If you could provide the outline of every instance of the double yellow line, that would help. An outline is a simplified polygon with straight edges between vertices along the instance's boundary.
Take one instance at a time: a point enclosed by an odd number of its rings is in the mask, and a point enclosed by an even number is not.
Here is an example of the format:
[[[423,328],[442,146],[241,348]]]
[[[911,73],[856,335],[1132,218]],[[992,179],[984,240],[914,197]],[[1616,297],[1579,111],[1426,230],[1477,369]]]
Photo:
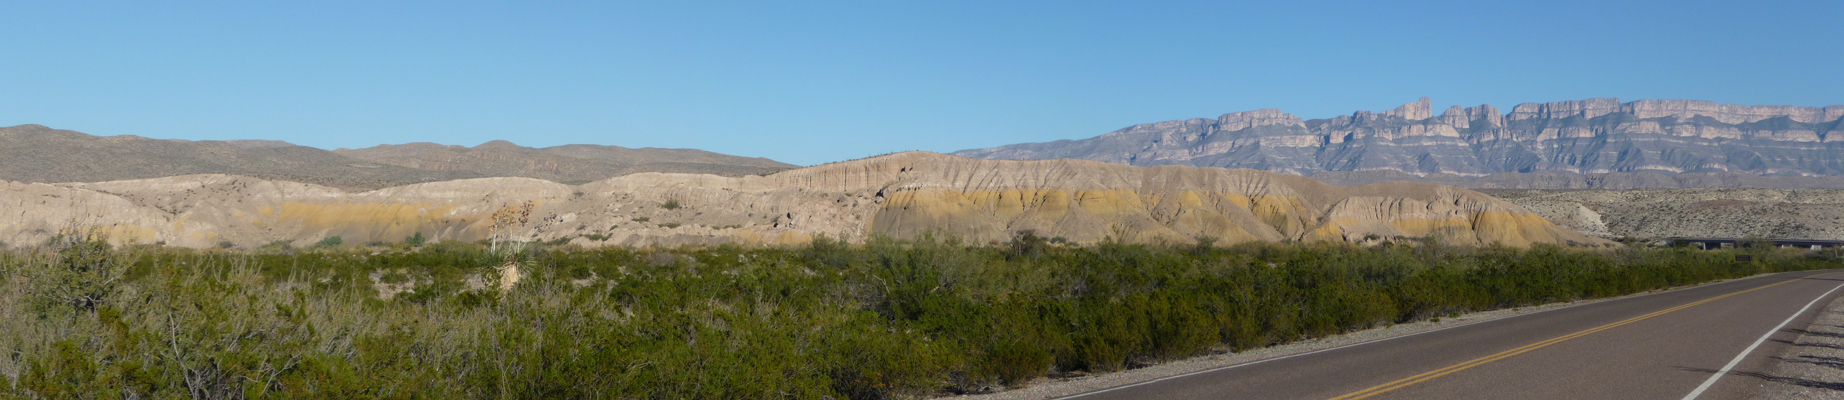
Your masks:
[[[1790,280],[1717,296],[1613,323],[1546,340],[1435,370],[1332,398],[1331,400],[1353,400],[1366,398],[1426,381],[1481,365],[1573,339],[1677,311],[1729,297],[1788,283],[1795,281]]]

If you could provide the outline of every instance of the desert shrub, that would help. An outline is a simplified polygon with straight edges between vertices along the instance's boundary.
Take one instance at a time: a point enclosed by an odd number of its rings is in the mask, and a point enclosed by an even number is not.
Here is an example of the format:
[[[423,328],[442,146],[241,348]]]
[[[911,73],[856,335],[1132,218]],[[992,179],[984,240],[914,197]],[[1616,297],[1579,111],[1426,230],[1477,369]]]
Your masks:
[[[1837,267],[1833,257],[1753,248],[1754,261],[1734,262],[1737,252],[1633,247],[1590,251],[1553,246],[1526,249],[1449,247],[1427,242],[1366,247],[1338,244],[1143,245],[1110,241],[1092,246],[1045,246],[1021,235],[1008,243],[978,246],[926,235],[912,240],[873,237],[858,245],[820,236],[807,246],[754,248],[731,245],[640,249],[536,246],[511,255],[527,277],[503,292],[491,272],[508,259],[477,244],[445,240],[401,253],[332,248],[309,252],[226,252],[147,247],[110,248],[104,241],[74,240],[0,254],[0,315],[11,316],[0,330],[0,370],[14,385],[0,385],[0,397],[49,398],[821,398],[888,399],[980,392],[1066,371],[1112,371],[1217,351],[1238,351],[1372,327],[1504,307],[1617,295],[1767,272]],[[383,302],[370,287],[373,273],[386,282],[415,282],[415,289]],[[39,286],[76,288],[61,296]]]
[[[118,289],[129,266],[125,255],[119,253],[101,236],[68,233],[54,236],[35,258],[36,275],[30,288],[34,308],[40,316],[63,315],[75,312],[89,312],[107,301]]]
[[[1200,254],[1212,251],[1215,247],[1216,242],[1220,239],[1215,237],[1206,235],[1199,235],[1195,240],[1192,251],[1195,253]]]
[[[427,238],[420,232],[416,232],[411,236],[405,238],[404,243],[408,244],[413,247],[421,247],[427,243]]]
[[[668,199],[660,204],[661,208],[669,210],[674,210],[680,208],[681,204],[675,199]]]
[[[319,241],[314,245],[317,247],[335,247],[343,245],[343,238],[340,236],[330,236]]]
[[[1041,254],[1048,243],[1046,239],[1036,234],[1035,230],[1031,230],[1027,229],[1014,232],[1013,236],[1007,244],[1009,250],[1008,257],[1035,257]]]
[[[841,269],[854,262],[858,257],[852,246],[844,242],[832,238],[822,233],[815,236],[801,254],[805,260],[816,263],[828,269]]]
[[[271,252],[278,251],[288,251],[293,249],[292,242],[288,240],[276,240],[258,247],[258,250]]]

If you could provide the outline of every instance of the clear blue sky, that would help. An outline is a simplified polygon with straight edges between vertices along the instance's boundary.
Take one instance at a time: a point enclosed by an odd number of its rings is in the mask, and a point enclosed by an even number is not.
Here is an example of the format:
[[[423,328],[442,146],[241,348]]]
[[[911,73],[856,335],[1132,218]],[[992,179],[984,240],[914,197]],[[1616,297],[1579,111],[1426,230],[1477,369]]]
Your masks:
[[[425,141],[469,146],[500,138],[531,147],[586,143],[639,147],[695,148],[808,165],[904,150],[950,151],[1015,143],[1091,137],[1129,125],[1273,107],[1307,118],[1325,118],[1361,110],[1384,110],[1429,95],[1437,106],[1543,102],[1597,97],[1697,99],[1739,104],[1844,105],[1844,1],[1622,2],[1585,1],[1469,2],[909,2],[844,2],[832,4],[641,2],[151,2],[13,1],[0,4],[0,127],[32,123],[96,134],[197,140],[274,139],[327,149]]]

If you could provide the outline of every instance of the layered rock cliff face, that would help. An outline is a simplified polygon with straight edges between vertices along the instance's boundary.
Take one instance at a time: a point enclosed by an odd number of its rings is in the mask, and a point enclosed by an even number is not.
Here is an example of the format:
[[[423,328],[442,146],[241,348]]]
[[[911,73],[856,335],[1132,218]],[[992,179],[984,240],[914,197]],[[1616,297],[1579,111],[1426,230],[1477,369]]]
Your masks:
[[[1745,106],[1681,100],[1643,100],[1625,103],[1612,99],[1520,104],[1506,114],[1489,105],[1466,108],[1454,106],[1435,116],[1428,98],[1383,113],[1361,112],[1329,119],[1306,120],[1272,109],[1225,114],[1217,119],[1196,119],[1137,125],[1090,139],[1013,145],[956,152],[960,156],[994,159],[1032,159],[1077,158],[1144,166],[1169,165],[1256,169],[1302,175],[1354,171],[1365,173],[1327,175],[1326,179],[1359,184],[1394,179],[1373,173],[1394,171],[1417,181],[1427,177],[1474,187],[1514,187],[1519,183],[1544,188],[1609,180],[1595,176],[1613,173],[1698,173],[1791,176],[1844,176],[1844,134],[1832,134],[1844,128],[1844,107]],[[1580,179],[1493,177],[1489,175],[1544,172],[1577,175]],[[1673,181],[1669,186],[1747,184],[1699,178]],[[1820,183],[1821,188],[1844,183]],[[1616,176],[1613,181],[1634,181]]]
[[[567,241],[581,245],[796,244],[821,234],[856,242],[876,233],[904,238],[933,233],[979,242],[1003,240],[1024,229],[1087,244],[1103,240],[1188,242],[1207,235],[1226,242],[1300,240],[1362,241],[1369,235],[1386,238],[1439,236],[1449,243],[1525,246],[1535,243],[1602,243],[1556,225],[1518,206],[1470,190],[1424,183],[1395,183],[1350,187],[1332,186],[1303,177],[1257,171],[1172,166],[1139,167],[1080,160],[1018,161],[977,160],[930,153],[905,153],[755,176],[731,177],[692,174],[640,173],[575,186],[528,178],[486,178],[409,185],[356,193],[321,186],[228,175],[195,175],[139,180],[65,184],[9,183],[0,192],[0,242],[37,243],[60,231],[102,231],[118,241],[197,247],[228,245],[247,248],[280,241],[304,246],[335,235],[347,242],[397,241],[419,232],[432,239],[473,241],[495,237],[520,241]]]

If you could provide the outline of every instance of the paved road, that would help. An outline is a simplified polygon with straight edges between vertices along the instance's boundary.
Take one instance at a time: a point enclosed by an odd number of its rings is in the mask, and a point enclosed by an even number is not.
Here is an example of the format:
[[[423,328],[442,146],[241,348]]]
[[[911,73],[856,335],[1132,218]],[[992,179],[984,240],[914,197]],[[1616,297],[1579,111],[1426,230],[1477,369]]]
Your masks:
[[[1683,399],[1752,346],[1759,345],[1733,365],[1733,372],[1767,371],[1773,360],[1830,299],[1843,293],[1844,271],[1822,271],[1778,274],[1567,308],[1238,366],[1069,397],[1082,400],[1131,399]],[[1726,373],[1700,394],[1700,399],[1746,398],[1761,386],[1759,378]]]

